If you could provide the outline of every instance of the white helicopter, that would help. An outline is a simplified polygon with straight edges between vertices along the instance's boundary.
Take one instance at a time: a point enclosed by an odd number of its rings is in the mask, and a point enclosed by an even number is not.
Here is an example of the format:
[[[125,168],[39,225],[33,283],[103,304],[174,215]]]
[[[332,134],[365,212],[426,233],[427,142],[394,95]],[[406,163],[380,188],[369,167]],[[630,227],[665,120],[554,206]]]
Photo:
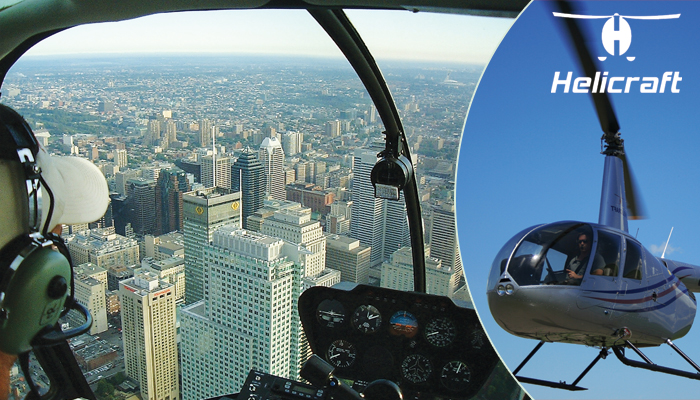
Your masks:
[[[577,385],[596,363],[612,351],[620,361],[629,366],[700,380],[700,367],[672,342],[688,333],[695,317],[697,305],[693,292],[699,291],[700,267],[654,256],[629,233],[627,221],[643,215],[626,157],[617,119],[607,94],[597,93],[592,95],[603,133],[605,166],[598,223],[567,221],[538,225],[523,230],[505,244],[494,260],[488,280],[487,295],[490,310],[497,323],[510,334],[541,341],[513,372],[521,382],[571,390],[586,390]],[[572,383],[546,381],[516,375],[547,341],[587,345],[600,349],[596,357]],[[690,365],[690,372],[654,364],[639,348],[667,344]],[[576,22],[567,18],[565,22],[586,76],[594,76],[597,70]],[[625,349],[632,349],[643,361],[626,358]]]

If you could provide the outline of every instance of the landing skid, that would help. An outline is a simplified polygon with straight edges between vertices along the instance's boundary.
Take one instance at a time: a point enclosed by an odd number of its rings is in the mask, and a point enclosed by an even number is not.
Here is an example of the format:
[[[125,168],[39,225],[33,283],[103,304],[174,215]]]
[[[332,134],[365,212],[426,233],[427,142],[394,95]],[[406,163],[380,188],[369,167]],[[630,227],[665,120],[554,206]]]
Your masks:
[[[625,345],[630,348],[642,358],[644,362],[628,359],[624,353],[624,346],[613,346],[612,349],[616,356],[623,364],[634,367],[641,368],[657,372],[660,372],[693,379],[700,380],[700,367],[674,344],[668,338],[665,342],[698,372],[692,372],[680,370],[668,367],[661,366],[654,363],[635,346],[627,340],[625,340]]]
[[[524,366],[544,344],[546,341],[540,341],[534,349],[530,353],[513,372],[513,375],[522,383],[526,383],[573,391],[587,390],[587,388],[576,386],[581,380],[595,365],[600,359],[605,359],[609,353],[608,348],[602,348],[601,350],[594,360],[584,370],[573,383],[568,384],[564,381],[557,382],[519,376],[517,374]]]

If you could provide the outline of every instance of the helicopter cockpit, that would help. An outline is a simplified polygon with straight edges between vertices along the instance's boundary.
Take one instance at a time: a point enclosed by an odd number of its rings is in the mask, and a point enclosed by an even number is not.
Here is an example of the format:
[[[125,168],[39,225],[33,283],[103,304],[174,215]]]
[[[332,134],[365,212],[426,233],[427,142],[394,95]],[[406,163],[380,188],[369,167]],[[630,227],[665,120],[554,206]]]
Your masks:
[[[520,286],[545,285],[571,285],[580,286],[587,276],[601,276],[612,280],[620,278],[642,281],[644,260],[656,260],[646,252],[640,244],[630,237],[591,224],[569,221],[565,221],[528,228],[514,237],[501,250],[494,261],[488,288],[496,288],[496,281],[506,271],[510,278]],[[657,263],[650,262],[648,267],[654,269],[651,273],[659,273]],[[496,289],[500,292],[513,291],[507,284]]]

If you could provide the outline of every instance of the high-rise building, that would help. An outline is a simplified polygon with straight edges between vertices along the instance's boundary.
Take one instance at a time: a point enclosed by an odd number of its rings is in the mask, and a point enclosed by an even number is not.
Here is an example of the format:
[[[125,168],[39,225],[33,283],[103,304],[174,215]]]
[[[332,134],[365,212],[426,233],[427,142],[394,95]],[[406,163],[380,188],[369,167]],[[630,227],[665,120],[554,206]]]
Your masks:
[[[326,267],[340,271],[342,281],[353,282],[361,284],[369,284],[369,275],[371,248],[361,245],[359,240],[340,235],[326,235],[327,242],[326,257]]]
[[[240,207],[240,192],[234,192],[226,188],[217,187],[194,191],[183,194],[183,229],[185,244],[186,303],[190,304],[203,299],[204,281],[204,273],[205,263],[203,257],[203,246],[211,242],[214,231],[223,225],[234,224],[240,227],[241,212]]]
[[[231,190],[241,192],[242,212],[241,218],[243,228],[247,228],[247,217],[252,215],[263,206],[265,187],[265,171],[256,154],[248,147],[243,152],[234,163],[231,169]]]
[[[113,149],[114,162],[120,169],[125,168],[128,164],[128,155],[126,150],[124,149],[115,149],[114,151]]]
[[[180,257],[173,257],[161,260],[156,260],[148,258],[144,258],[141,263],[141,269],[134,272],[137,274],[141,272],[150,272],[156,274],[161,280],[173,285],[176,303],[180,303],[184,301],[185,291],[185,282],[184,259]]]
[[[213,155],[204,156],[200,158],[201,166],[201,183],[206,187],[214,187],[214,186],[226,188],[231,187],[231,157],[221,156],[217,154],[215,158]],[[216,161],[216,166],[215,170],[216,174],[214,174],[214,158]]]
[[[142,177],[142,170],[134,170],[130,169],[128,170],[120,171],[115,174],[115,189],[121,196],[126,196],[127,192],[127,182],[129,179]]]
[[[299,363],[290,352],[292,336],[298,337],[298,332],[293,332],[298,315],[296,301],[300,293],[302,267],[296,258],[299,253],[297,246],[269,236],[232,227],[222,227],[213,236],[212,244],[205,246],[204,256],[209,269],[207,277],[208,291],[203,300],[183,308],[181,314],[182,391],[184,400],[208,398],[239,391],[250,370],[254,369],[283,377],[297,376],[298,371],[289,371]]]
[[[172,400],[179,399],[179,380],[176,335],[176,311],[174,286],[159,279],[158,275],[148,272],[144,272],[120,283],[119,295],[121,305],[122,335],[124,350],[125,374],[140,383],[141,398],[145,400]]]
[[[155,234],[158,235],[178,230],[182,230],[183,216],[183,209],[182,194],[190,191],[190,186],[186,176],[186,172],[176,167],[161,170],[155,189],[155,195],[156,199],[155,206],[156,219],[155,224]]]
[[[264,167],[266,179],[266,194],[273,199],[282,200],[286,200],[285,185],[284,160],[284,153],[281,145],[278,139],[268,137],[263,140],[259,152],[259,158]]]
[[[303,136],[300,132],[289,131],[282,134],[282,147],[285,155],[290,157],[297,154],[301,152],[301,145]]]
[[[138,178],[132,178],[127,181],[127,221],[131,223],[134,233],[141,236],[155,233],[156,223],[156,182],[150,179]]]
[[[95,335],[103,332],[108,329],[106,302],[107,276],[107,271],[91,263],[86,263],[78,265],[74,268],[75,278],[75,300],[87,308],[93,320],[89,333]],[[84,322],[84,318],[72,312],[67,315],[72,326],[79,326]]]
[[[403,247],[392,254],[389,262],[383,262],[381,269],[381,287],[404,291],[414,291],[413,266],[412,252],[410,247]],[[426,249],[425,267],[426,271],[426,292],[430,294],[453,297],[458,285],[459,281],[452,268],[444,267],[438,259],[428,256],[430,250]]]
[[[116,234],[113,227],[82,231],[65,237],[67,247],[75,265],[91,262],[101,268],[107,269],[112,266],[128,266],[137,264],[139,261],[139,247],[136,240]]]
[[[410,245],[410,235],[408,226],[405,202],[403,197],[397,201],[374,198],[374,190],[370,177],[372,169],[378,160],[377,154],[381,149],[371,148],[369,149],[357,149],[355,153],[352,198],[353,204],[349,236],[358,239],[365,246],[371,247],[371,266],[378,266],[390,257],[393,252],[404,246]]]
[[[312,276],[316,275],[325,269],[326,245],[326,240],[319,222],[311,219],[311,209],[302,207],[294,209],[288,208],[275,211],[273,215],[263,221],[259,231],[264,234],[279,238],[297,245],[304,246],[302,247],[308,251],[301,255],[305,268],[303,276]]]
[[[430,247],[431,255],[436,258],[441,260],[443,267],[451,268],[461,281],[462,279],[462,263],[457,240],[455,217],[455,207],[453,203],[449,202],[445,202],[432,208],[431,222],[430,227]]]
[[[207,119],[202,119],[199,125],[199,132],[200,136],[199,141],[200,147],[210,147],[212,144],[212,129],[213,127],[211,121]]]
[[[326,135],[333,138],[334,137],[340,136],[341,130],[341,124],[339,120],[335,120],[331,121],[326,122]]]

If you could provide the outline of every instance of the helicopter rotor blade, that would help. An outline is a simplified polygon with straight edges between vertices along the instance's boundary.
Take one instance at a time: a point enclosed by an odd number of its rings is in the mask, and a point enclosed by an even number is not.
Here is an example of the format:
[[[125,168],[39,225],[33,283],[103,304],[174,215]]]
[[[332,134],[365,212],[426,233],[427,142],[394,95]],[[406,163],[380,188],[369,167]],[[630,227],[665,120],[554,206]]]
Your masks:
[[[586,76],[592,79],[599,71],[586,43],[585,39],[576,19],[572,18],[561,18],[567,29],[569,37],[573,44],[581,66]],[[606,133],[618,133],[620,128],[611,102],[607,93],[591,93],[591,95],[602,130]],[[571,4],[565,1],[557,1],[559,8],[563,14],[576,14]]]
[[[628,216],[629,219],[636,220],[647,218],[647,214],[643,204],[638,186],[632,172],[630,164],[625,153],[624,153],[618,157],[623,161],[623,169]]]

